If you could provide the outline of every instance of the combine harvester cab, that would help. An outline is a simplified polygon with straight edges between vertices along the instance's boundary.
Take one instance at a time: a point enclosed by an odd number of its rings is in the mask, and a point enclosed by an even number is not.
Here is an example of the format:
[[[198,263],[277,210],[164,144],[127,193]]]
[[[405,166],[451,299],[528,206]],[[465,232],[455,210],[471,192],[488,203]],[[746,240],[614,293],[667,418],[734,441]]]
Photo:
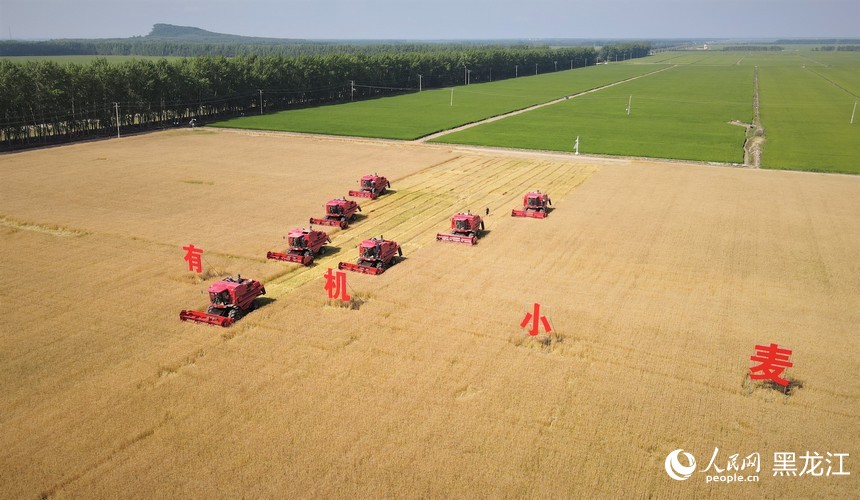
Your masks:
[[[228,277],[212,284],[209,288],[210,304],[206,313],[192,310],[182,310],[179,316],[181,321],[189,321],[224,327],[228,327],[249,312],[256,308],[255,299],[266,292],[264,286],[258,281],[244,278],[240,275],[236,278]]]
[[[402,249],[395,241],[386,240],[381,235],[380,238],[372,238],[368,240],[364,240],[359,246],[359,257],[356,264],[341,261],[338,265],[338,269],[351,271],[374,275],[382,274],[388,268],[394,265],[397,261],[397,256],[402,256]]]
[[[548,194],[536,191],[527,193],[523,199],[523,210],[513,209],[511,215],[514,217],[527,217],[543,219],[547,217],[551,201]]]
[[[278,260],[299,263],[306,266],[311,264],[314,259],[314,254],[319,255],[324,252],[324,244],[331,242],[326,232],[303,228],[301,229],[294,229],[289,232],[287,236],[289,249],[286,253],[272,252],[267,252],[267,259]]]
[[[331,226],[338,226],[342,229],[346,229],[350,222],[354,221],[356,216],[355,212],[361,212],[361,207],[354,201],[344,198],[340,199],[334,199],[327,202],[325,207],[326,211],[324,218],[310,218],[310,223],[313,224]]]
[[[435,236],[437,241],[442,241],[464,243],[471,245],[476,245],[485,228],[482,218],[478,215],[469,212],[465,213],[459,213],[453,216],[451,220],[451,229],[450,233],[439,233]]]
[[[363,176],[359,182],[361,187],[360,191],[349,191],[349,196],[374,199],[385,193],[387,188],[391,188],[390,183],[385,177],[375,174]]]

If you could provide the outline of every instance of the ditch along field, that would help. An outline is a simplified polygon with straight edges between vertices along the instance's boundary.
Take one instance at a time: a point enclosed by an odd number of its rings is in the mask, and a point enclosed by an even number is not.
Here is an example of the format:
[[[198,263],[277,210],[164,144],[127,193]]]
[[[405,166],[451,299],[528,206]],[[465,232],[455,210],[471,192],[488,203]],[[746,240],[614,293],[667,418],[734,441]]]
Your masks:
[[[857,326],[860,322],[860,181],[857,177],[471,149],[450,146],[199,130],[167,132],[0,156],[0,273],[4,314],[0,342],[0,497],[216,496],[713,497],[849,497],[859,490],[860,392]],[[308,269],[262,259],[266,251],[283,249],[282,234],[320,212],[326,199],[344,194],[360,175],[372,171],[390,176],[394,192],[363,204],[363,217],[346,231],[332,230],[333,251]],[[207,284],[228,273],[263,279],[268,291],[264,306],[228,329],[181,323],[180,309],[205,307]],[[353,260],[358,240],[380,233],[403,244],[405,260],[380,276],[348,275],[354,310],[333,306],[325,299],[323,273],[340,260]],[[703,470],[716,447],[723,470],[731,454],[761,453],[760,483],[706,485],[704,472],[680,483],[664,472],[665,456],[679,447],[695,456]],[[789,396],[745,380],[755,344],[773,342],[793,350],[788,376],[800,386]],[[845,477],[772,477],[773,452],[848,453]],[[486,237],[475,247],[435,242],[453,211],[490,209]],[[546,220],[510,218],[510,211],[530,188],[550,192],[555,208]],[[558,337],[550,344],[530,338],[518,325],[533,302],[541,303]],[[204,249],[205,280],[186,272],[181,246],[192,243]]]

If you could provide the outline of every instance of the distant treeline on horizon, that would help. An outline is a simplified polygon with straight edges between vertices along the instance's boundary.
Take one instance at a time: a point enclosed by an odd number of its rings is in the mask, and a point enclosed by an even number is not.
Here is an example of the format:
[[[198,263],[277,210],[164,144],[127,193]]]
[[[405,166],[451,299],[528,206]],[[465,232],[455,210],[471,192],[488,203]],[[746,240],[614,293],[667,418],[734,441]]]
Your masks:
[[[592,47],[540,48],[507,48],[503,47],[421,52],[339,53],[325,55],[210,57],[206,56],[166,60],[133,59],[113,64],[101,57],[88,64],[35,61],[15,62],[0,59],[0,89],[4,90],[0,104],[0,150],[77,140],[116,133],[116,127],[130,131],[177,126],[194,119],[200,122],[229,117],[416,91],[420,81],[423,89],[462,85],[467,74],[470,84],[594,65],[599,60],[623,60],[648,56],[652,46],[642,43],[625,43],[596,49]]]

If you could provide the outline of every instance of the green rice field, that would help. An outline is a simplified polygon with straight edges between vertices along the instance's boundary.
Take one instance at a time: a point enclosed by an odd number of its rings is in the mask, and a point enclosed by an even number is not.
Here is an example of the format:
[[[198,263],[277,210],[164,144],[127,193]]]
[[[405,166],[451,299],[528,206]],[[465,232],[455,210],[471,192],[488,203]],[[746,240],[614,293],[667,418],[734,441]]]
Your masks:
[[[664,66],[618,64],[596,66],[487,83],[418,92],[392,97],[282,112],[268,115],[239,118],[213,124],[222,127],[287,131],[409,140],[541,103],[661,69]]]
[[[558,104],[440,137],[440,142],[561,151],[572,151],[575,138],[580,137],[580,153],[593,153],[735,163],[743,162],[744,127],[729,123],[733,121],[748,122],[752,121],[753,71],[750,67],[679,66],[669,70]],[[626,112],[630,102],[630,115]]]
[[[702,50],[667,52],[626,62],[454,88],[444,89],[352,103],[317,107],[225,121],[214,126],[410,140],[634,77],[640,78],[554,104],[438,137],[436,142],[572,152],[576,136],[580,137],[580,153],[677,159],[739,164],[744,161],[745,124],[753,121],[754,69],[759,68],[760,117],[765,133],[760,167],[860,174],[860,110],[850,124],[854,103],[860,101],[860,52],[813,51],[811,46],[787,46],[782,52]],[[632,105],[628,116],[628,99]]]

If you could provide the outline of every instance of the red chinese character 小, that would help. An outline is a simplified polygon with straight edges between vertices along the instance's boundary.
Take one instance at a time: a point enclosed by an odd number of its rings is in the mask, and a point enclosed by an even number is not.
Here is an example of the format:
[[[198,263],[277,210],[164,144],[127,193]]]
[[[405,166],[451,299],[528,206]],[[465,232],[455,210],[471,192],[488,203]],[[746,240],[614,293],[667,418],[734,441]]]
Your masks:
[[[539,334],[540,326],[542,324],[547,334],[551,332],[551,327],[547,317],[540,314],[540,304],[535,302],[533,312],[527,312],[520,325],[523,329],[531,320],[532,324],[529,334],[534,337]]]

